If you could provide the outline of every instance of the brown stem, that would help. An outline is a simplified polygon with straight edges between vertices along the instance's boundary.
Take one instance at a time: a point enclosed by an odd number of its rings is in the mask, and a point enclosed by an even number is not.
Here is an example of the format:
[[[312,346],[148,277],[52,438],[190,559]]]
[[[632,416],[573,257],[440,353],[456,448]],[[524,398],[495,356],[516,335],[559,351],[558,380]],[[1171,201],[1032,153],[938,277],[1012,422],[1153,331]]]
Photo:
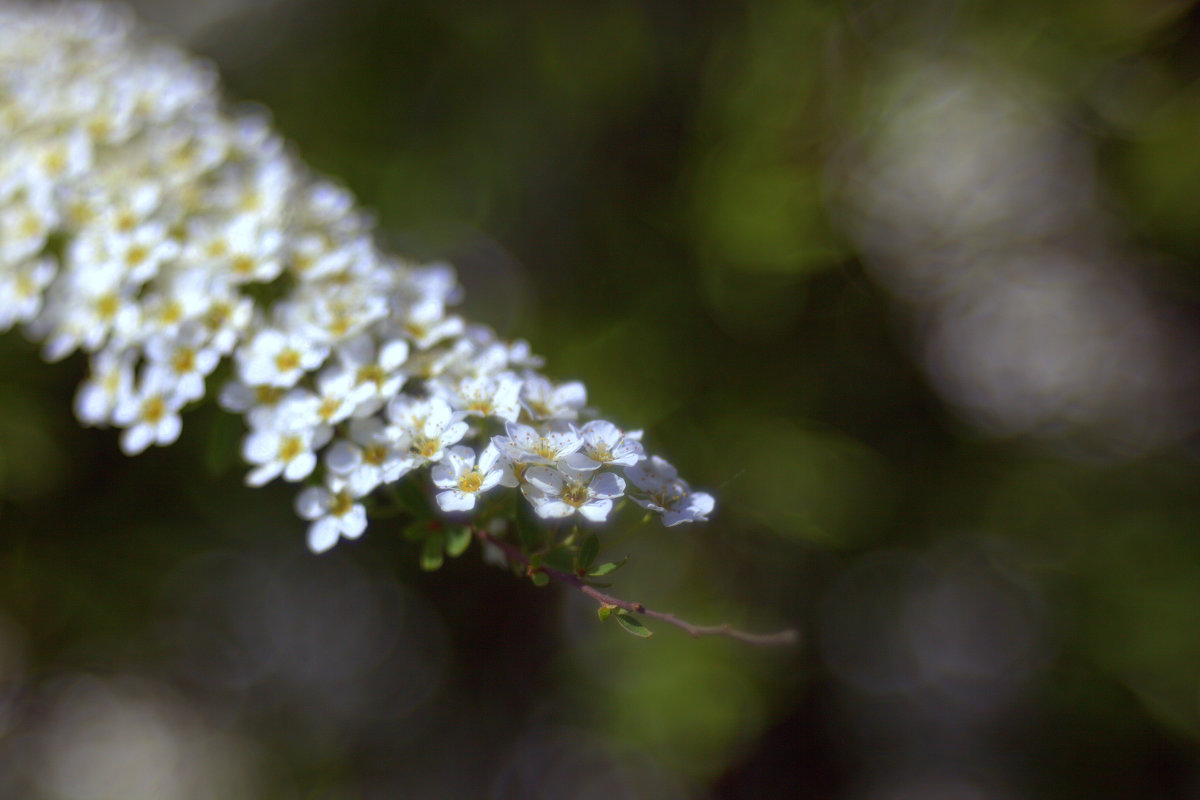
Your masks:
[[[738,630],[727,624],[711,626],[701,626],[690,623],[670,613],[649,609],[641,603],[624,600],[608,594],[588,584],[581,577],[542,564],[529,572],[542,572],[552,580],[572,587],[593,599],[603,607],[623,609],[665,622],[683,630],[694,638],[707,635],[725,636],[740,641],[757,645],[790,645],[798,641],[798,633],[792,628],[769,634],[754,634]],[[523,551],[511,543],[496,538],[484,530],[474,527],[474,533],[480,540],[501,550],[509,560],[530,567],[530,559]]]

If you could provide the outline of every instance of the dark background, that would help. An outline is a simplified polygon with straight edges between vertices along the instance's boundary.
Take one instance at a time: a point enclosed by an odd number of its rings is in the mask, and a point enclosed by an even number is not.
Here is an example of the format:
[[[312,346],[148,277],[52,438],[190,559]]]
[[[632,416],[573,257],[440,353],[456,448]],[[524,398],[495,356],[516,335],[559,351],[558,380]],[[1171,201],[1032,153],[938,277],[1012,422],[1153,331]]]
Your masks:
[[[531,342],[555,378],[585,380],[591,401],[718,499],[710,524],[638,531],[613,591],[699,622],[801,630],[800,647],[770,651],[659,627],[647,642],[600,623],[587,599],[517,581],[470,553],[429,575],[386,520],[321,558],[308,554],[288,486],[249,490],[228,458],[240,431],[210,406],[190,413],[179,445],[125,459],[111,431],[80,430],[69,411],[82,360],[47,366],[17,333],[0,340],[0,795],[15,798],[867,798],[871,799],[1200,798],[1200,465],[1196,461],[1200,174],[1200,6],[1165,0],[962,2],[414,2],[281,0],[246,4],[143,3],[156,32],[217,63],[231,101],[263,104],[307,164],[346,182],[375,214],[387,250],[458,266],[469,317]]]

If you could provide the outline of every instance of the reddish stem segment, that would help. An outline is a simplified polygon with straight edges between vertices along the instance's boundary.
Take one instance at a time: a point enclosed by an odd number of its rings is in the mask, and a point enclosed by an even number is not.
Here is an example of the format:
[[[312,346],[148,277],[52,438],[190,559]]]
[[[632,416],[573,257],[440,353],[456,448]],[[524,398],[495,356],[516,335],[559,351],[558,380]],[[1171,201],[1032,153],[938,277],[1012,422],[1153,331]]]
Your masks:
[[[510,561],[525,565],[529,573],[542,572],[552,580],[572,587],[593,599],[603,607],[616,608],[645,615],[682,629],[694,638],[709,635],[724,636],[750,644],[767,646],[790,645],[798,642],[798,635],[794,628],[768,634],[754,634],[738,630],[727,624],[704,626],[692,624],[670,613],[649,609],[641,603],[620,599],[589,585],[579,576],[544,565],[530,569],[530,558],[515,545],[494,537],[482,529],[474,528],[474,533],[480,540],[501,550]]]

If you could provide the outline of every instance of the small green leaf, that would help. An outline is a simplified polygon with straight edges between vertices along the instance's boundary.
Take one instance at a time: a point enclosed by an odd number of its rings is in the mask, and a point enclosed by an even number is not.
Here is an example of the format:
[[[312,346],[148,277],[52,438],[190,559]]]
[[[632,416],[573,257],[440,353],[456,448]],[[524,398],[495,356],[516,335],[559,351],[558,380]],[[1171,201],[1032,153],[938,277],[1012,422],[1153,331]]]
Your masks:
[[[418,481],[410,479],[391,484],[389,493],[395,504],[417,518],[428,519],[433,516],[428,500]]]
[[[578,553],[576,563],[576,569],[587,570],[595,560],[599,552],[600,544],[597,535],[593,533],[588,536],[583,542]]]
[[[602,621],[606,621],[612,614],[616,607],[607,605],[602,605],[597,610],[598,617]]]
[[[606,575],[618,569],[628,561],[629,556],[627,556],[619,562],[607,562],[599,565],[589,570],[587,574],[594,577],[598,577]]]
[[[640,638],[649,638],[654,634],[647,628],[634,616],[622,610],[617,613],[616,618],[617,621],[625,631]]]
[[[550,582],[550,578],[546,573],[539,571],[530,574],[530,580],[537,586],[541,587],[545,586]]]
[[[468,548],[471,542],[472,536],[471,529],[465,525],[456,525],[448,528],[445,534],[445,551],[448,556],[456,558],[463,554]]]
[[[425,540],[420,557],[420,566],[423,571],[436,571],[443,565],[445,538],[441,531],[431,533]]]
[[[570,551],[564,548],[559,548],[543,555],[540,563],[562,572],[568,573],[572,571],[574,564],[574,559]]]

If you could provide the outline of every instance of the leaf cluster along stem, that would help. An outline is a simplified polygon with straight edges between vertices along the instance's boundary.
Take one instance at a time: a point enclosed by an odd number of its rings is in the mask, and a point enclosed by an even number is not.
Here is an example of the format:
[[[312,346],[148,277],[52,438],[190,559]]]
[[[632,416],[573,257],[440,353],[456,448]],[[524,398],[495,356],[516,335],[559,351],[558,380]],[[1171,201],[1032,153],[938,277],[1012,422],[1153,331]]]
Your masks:
[[[768,634],[758,634],[741,631],[727,624],[704,626],[692,624],[670,613],[650,609],[641,603],[622,599],[608,594],[592,586],[576,575],[542,564],[530,571],[544,573],[550,580],[570,586],[596,601],[602,609],[620,609],[656,619],[681,629],[694,638],[705,636],[723,636],[753,645],[774,646],[795,644],[799,638],[796,630],[791,628]],[[509,560],[530,567],[530,558],[516,545],[495,537],[477,526],[473,531],[479,540],[501,550]]]

